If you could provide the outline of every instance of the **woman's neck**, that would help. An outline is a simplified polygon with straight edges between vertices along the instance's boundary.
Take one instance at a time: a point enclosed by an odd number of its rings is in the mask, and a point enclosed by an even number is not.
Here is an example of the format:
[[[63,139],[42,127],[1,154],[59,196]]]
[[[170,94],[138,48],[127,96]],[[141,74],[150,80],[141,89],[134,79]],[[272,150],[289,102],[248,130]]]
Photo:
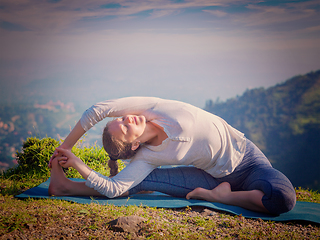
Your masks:
[[[162,127],[152,122],[147,122],[147,136],[149,136],[147,141],[144,143],[154,146],[162,145],[161,144],[166,138],[168,138],[167,134],[165,132]]]

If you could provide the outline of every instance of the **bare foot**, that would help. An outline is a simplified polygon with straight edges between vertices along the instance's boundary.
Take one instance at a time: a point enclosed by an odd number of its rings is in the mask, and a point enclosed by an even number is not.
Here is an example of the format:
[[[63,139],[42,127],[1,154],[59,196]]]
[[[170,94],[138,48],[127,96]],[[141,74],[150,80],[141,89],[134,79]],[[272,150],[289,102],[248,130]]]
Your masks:
[[[212,202],[225,202],[229,196],[231,192],[231,187],[229,183],[227,182],[223,182],[213,189],[212,190],[208,190],[203,188],[197,188],[187,194],[186,198],[189,199],[193,198],[194,199],[201,199]]]
[[[48,192],[50,196],[54,196],[52,195],[58,196],[69,195],[68,192],[67,186],[68,181],[70,181],[65,175],[63,170],[56,159],[53,159],[51,163],[52,164],[50,182]]]

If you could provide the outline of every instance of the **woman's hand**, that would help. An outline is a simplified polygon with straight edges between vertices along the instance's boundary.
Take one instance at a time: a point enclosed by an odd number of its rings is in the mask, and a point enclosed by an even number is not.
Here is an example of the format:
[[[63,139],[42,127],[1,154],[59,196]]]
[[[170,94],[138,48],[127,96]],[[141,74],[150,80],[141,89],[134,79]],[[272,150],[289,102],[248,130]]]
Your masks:
[[[57,160],[59,165],[64,167],[66,168],[68,168],[63,165],[68,161],[68,158],[65,156],[60,155],[60,157],[58,154],[54,154],[52,157],[52,160]]]
[[[79,158],[74,155],[71,151],[71,150],[61,148],[57,148],[56,151],[57,153],[53,155],[57,158],[60,165],[61,166],[65,168],[67,168],[71,167],[75,168],[75,166],[80,164],[84,162]]]
[[[58,149],[63,149],[70,150],[70,151],[72,150],[66,147],[62,144],[63,145],[61,145],[57,148],[56,149],[52,156],[51,157],[49,161],[48,166],[50,168],[52,168],[52,161],[54,158],[58,156]]]
[[[75,169],[81,174],[84,179],[87,179],[92,170],[92,169],[85,164],[81,159],[77,157],[69,150],[61,148],[58,148],[56,149],[57,153],[53,155],[53,159],[56,158],[61,166],[65,168],[73,167]]]
[[[75,144],[85,132],[81,125],[80,120],[79,120],[75,126],[66,138],[65,141],[56,149],[66,149],[71,151],[72,148]],[[52,164],[51,163],[53,159],[56,155],[55,154],[57,153],[56,150],[50,159],[48,165],[49,168],[52,168]]]

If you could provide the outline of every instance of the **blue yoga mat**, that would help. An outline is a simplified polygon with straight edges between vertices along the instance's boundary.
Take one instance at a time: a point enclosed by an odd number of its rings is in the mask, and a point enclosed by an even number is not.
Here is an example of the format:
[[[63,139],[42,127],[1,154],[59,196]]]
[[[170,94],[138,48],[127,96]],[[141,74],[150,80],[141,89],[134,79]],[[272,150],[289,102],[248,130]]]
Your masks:
[[[267,214],[250,211],[236,206],[227,205],[219,203],[208,202],[203,200],[198,200],[192,199],[188,200],[183,198],[177,198],[157,192],[150,194],[136,194],[129,197],[126,197],[110,199],[106,197],[100,197],[70,196],[48,196],[48,190],[50,179],[36,187],[30,189],[19,195],[14,196],[18,198],[42,198],[59,199],[84,204],[96,203],[102,205],[129,206],[129,205],[144,206],[163,208],[181,208],[189,206],[201,206],[238,215],[249,218],[260,218],[264,220],[275,221],[306,221],[320,224],[320,204],[307,202],[297,202],[296,206],[290,212],[275,216]],[[71,179],[75,181],[85,181],[82,179]]]

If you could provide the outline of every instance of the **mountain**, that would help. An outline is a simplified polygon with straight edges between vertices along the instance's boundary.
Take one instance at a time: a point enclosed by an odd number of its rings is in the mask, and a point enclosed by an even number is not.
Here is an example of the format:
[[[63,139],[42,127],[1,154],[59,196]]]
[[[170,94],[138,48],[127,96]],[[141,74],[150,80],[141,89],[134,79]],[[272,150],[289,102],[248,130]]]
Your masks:
[[[13,167],[16,163],[15,156],[16,151],[21,149],[22,143],[27,137],[36,136],[41,138],[46,136],[50,137],[59,138],[59,134],[63,136],[69,132],[70,126],[74,125],[75,118],[79,118],[79,114],[76,113],[72,103],[66,104],[59,101],[55,102],[50,101],[46,104],[13,103],[3,104],[0,105],[0,172],[5,170],[9,167]]]
[[[74,126],[81,116],[84,106],[79,107],[72,103],[64,103],[60,100],[54,101],[49,101],[43,104],[38,103],[30,101],[20,102],[9,102],[0,104],[0,173],[17,164],[16,157],[16,150],[20,151],[22,146],[23,141],[30,137],[36,137],[40,138],[49,137],[57,139],[62,139],[69,133],[71,128]],[[102,126],[98,127],[94,126],[91,130],[89,135],[84,135],[85,141],[80,144],[84,145],[92,145],[97,142],[100,143],[101,139]]]
[[[299,186],[316,190],[320,190],[320,80],[320,70],[303,75],[296,76],[282,83],[267,89],[259,88],[248,90],[241,96],[235,97],[224,102],[208,100],[204,109],[223,118],[229,123],[229,124],[241,131],[263,151],[274,167],[284,173],[292,182],[295,187]]]

